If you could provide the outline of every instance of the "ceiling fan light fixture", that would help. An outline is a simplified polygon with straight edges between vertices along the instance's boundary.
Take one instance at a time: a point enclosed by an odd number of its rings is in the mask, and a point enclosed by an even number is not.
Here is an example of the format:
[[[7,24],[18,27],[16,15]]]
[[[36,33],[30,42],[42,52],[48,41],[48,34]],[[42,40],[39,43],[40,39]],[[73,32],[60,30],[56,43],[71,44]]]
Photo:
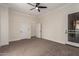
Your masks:
[[[40,3],[35,3],[35,5],[34,5],[30,3],[27,3],[30,5],[34,7],[35,8],[29,9],[31,10],[36,9],[39,13],[40,11],[40,9],[43,8],[43,9],[48,7],[46,6],[40,6]]]
[[[38,10],[38,7],[35,8]]]

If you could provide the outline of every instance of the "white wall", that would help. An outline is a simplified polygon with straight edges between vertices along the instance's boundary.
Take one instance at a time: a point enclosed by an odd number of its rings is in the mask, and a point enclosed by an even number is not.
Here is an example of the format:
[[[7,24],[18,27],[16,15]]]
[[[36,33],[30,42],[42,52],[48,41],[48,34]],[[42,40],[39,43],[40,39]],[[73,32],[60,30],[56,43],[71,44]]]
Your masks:
[[[12,9],[9,8],[4,6],[0,6],[0,46],[6,45],[9,44],[10,41],[14,41],[24,39],[26,38],[27,39],[31,38],[31,36],[35,36],[35,29],[34,31],[36,22],[35,20],[37,19],[35,17],[22,12]],[[35,26],[32,26],[33,25]]]
[[[8,8],[6,7],[0,6],[0,46],[5,45],[9,43],[9,27],[8,24],[9,26],[8,20],[9,22],[8,17]]]
[[[68,40],[67,35],[65,32],[67,29],[68,13],[69,14],[75,12],[77,12],[74,10],[75,4],[68,4],[64,5],[56,9],[52,10],[47,13],[46,13],[41,16],[40,15],[40,19],[42,24],[42,38],[43,38],[53,41],[65,44]],[[76,7],[77,10],[78,12],[79,10],[78,11],[79,7],[78,9]]]
[[[9,8],[5,6],[0,5],[0,46],[6,45],[9,44],[10,41],[14,41],[27,38],[28,39],[32,37],[30,36],[35,36],[35,29],[34,31],[36,22],[35,20],[36,20],[35,16],[27,15],[29,14],[25,13],[12,9]],[[32,26],[33,25],[35,26]]]
[[[42,19],[41,17],[42,29],[42,38],[43,38],[57,42],[61,43],[65,43],[65,37],[64,39],[65,34],[64,36],[65,32],[64,25],[64,21],[65,15],[63,15],[64,13],[64,11],[60,10],[56,10],[58,11],[55,11],[44,16],[43,17]]]
[[[32,31],[33,27],[30,27],[35,24],[35,17],[31,16],[21,12],[19,12],[15,10],[10,9],[9,11],[10,15],[9,13],[10,19],[9,17],[10,23],[10,41],[14,41],[23,39],[28,38],[26,39],[32,38],[30,37],[34,35],[34,34],[33,30],[34,31],[33,29]]]

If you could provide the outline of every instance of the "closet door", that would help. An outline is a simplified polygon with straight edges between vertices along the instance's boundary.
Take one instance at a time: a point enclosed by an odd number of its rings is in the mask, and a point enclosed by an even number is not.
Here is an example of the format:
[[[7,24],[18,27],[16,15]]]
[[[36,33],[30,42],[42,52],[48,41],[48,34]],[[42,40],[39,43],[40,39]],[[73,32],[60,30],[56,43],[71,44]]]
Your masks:
[[[42,38],[42,24],[38,23],[36,26],[36,37],[41,38]]]

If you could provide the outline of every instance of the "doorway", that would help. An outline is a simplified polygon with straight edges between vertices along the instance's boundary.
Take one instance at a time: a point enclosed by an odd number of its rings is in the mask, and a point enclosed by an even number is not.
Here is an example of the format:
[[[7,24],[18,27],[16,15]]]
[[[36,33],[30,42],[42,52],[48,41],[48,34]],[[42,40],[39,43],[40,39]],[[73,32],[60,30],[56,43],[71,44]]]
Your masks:
[[[79,12],[75,13],[73,13],[68,15],[68,41],[76,43],[79,43]]]
[[[36,26],[36,37],[38,38],[42,38],[42,24],[40,23],[39,22]]]

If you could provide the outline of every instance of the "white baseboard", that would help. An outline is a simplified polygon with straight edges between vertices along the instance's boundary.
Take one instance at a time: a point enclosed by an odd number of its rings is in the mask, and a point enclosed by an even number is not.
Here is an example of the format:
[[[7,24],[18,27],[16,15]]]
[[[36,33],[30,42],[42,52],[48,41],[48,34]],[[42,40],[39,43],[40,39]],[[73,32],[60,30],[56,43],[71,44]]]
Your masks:
[[[9,45],[9,43],[5,43],[5,44],[0,43],[0,47],[1,46]]]
[[[74,46],[79,47],[79,43],[69,42],[69,41],[65,44],[68,44]]]
[[[65,44],[65,42],[62,42],[49,39],[45,38],[41,38],[44,39],[49,40],[55,42],[62,44]]]
[[[20,38],[16,39],[13,39],[8,42],[10,42],[17,41],[25,39],[32,39],[30,38],[25,38],[21,39]]]
[[[13,39],[8,42],[11,42],[20,40],[22,39]]]

